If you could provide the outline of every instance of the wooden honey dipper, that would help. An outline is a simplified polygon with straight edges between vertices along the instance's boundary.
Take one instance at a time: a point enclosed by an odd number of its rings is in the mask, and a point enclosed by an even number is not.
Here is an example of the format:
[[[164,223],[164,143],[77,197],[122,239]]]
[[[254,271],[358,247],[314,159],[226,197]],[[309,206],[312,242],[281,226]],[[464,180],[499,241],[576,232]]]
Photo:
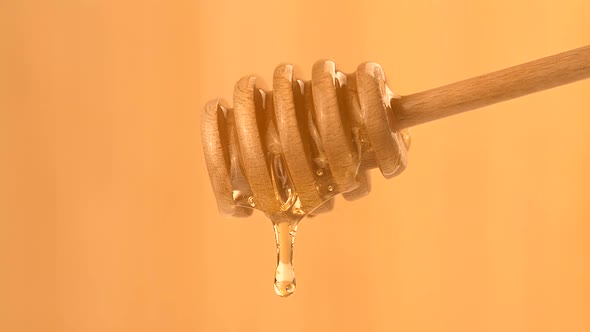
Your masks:
[[[334,197],[340,193],[348,200],[358,199],[370,192],[369,169],[378,167],[387,179],[400,173],[406,166],[410,137],[406,128],[590,77],[590,45],[577,49],[411,95],[399,96],[392,93],[386,85],[385,76],[380,66],[371,62],[361,64],[355,73],[345,74],[337,70],[334,62],[326,60],[316,62],[313,67],[311,81],[301,81],[293,65],[282,65],[276,68],[273,77],[273,91],[268,91],[257,77],[251,76],[243,77],[235,86],[233,111],[222,99],[207,103],[202,119],[202,139],[206,162],[213,190],[221,213],[227,216],[248,217],[254,208],[263,211],[273,222],[277,244],[277,264],[274,287],[279,296],[289,296],[295,290],[295,277],[292,263],[293,243],[298,224],[303,217],[329,211],[333,208]]]

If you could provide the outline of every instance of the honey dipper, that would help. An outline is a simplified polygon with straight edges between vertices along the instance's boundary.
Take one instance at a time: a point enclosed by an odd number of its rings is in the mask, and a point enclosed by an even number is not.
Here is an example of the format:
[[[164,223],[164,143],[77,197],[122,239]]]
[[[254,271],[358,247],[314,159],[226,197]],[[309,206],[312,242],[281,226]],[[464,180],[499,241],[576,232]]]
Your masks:
[[[295,290],[295,276],[292,263],[293,243],[298,224],[303,217],[329,211],[333,208],[334,197],[340,193],[348,200],[359,199],[370,192],[369,169],[378,167],[386,179],[399,174],[406,166],[410,137],[406,128],[590,77],[590,45],[429,90],[405,96],[399,96],[391,92],[386,84],[384,73],[379,65],[369,62],[360,65],[355,73],[346,74],[338,70],[334,62],[326,60],[316,62],[313,67],[311,81],[302,81],[293,65],[282,65],[276,68],[273,77],[273,91],[267,90],[259,79],[254,76],[243,77],[235,86],[233,110],[221,99],[207,103],[202,118],[202,140],[207,168],[220,212],[225,216],[247,217],[255,208],[265,213],[273,223],[277,245],[277,264],[274,287],[279,296],[289,296]]]

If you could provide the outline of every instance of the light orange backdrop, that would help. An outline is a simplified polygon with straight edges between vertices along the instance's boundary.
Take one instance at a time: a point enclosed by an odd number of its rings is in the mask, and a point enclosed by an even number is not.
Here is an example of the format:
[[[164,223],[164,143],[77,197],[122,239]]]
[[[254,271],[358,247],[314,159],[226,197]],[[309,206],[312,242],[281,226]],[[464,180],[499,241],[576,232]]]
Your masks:
[[[296,63],[309,75],[314,60],[331,57],[347,72],[368,59],[382,63],[394,92],[408,94],[590,43],[590,1],[573,1],[275,1],[12,1],[0,1],[0,331],[213,331],[467,331],[560,331],[579,332],[590,331],[590,140],[590,81],[577,83],[414,128],[409,168],[400,177],[387,181],[374,171],[372,195],[354,203],[338,200],[335,212],[302,222],[295,249],[298,289],[290,299],[277,298],[272,289],[275,255],[271,224],[259,213],[248,219],[222,219],[218,214],[205,169],[199,138],[200,111],[205,102],[218,96],[230,100],[234,82],[245,74],[256,73],[269,81],[275,65],[285,61]]]

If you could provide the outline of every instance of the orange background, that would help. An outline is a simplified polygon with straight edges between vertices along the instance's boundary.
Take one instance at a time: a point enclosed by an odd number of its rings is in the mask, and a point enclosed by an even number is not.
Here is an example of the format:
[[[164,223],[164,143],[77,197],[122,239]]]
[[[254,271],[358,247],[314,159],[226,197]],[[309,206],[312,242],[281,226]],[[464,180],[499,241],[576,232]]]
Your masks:
[[[590,43],[590,1],[573,1],[316,1],[97,1],[22,1],[0,1],[0,331],[8,331],[481,331],[590,331],[590,150],[590,81],[577,83],[414,128],[409,169],[389,182],[373,171],[373,194],[357,202],[338,201],[335,212],[302,222],[295,249],[298,289],[290,299],[279,299],[271,289],[275,261],[272,225],[259,213],[248,219],[222,219],[218,214],[205,169],[199,138],[200,112],[206,101],[219,96],[230,100],[234,82],[247,73],[258,73],[268,82],[277,63],[296,62],[308,76],[314,60],[331,57],[347,72],[368,59],[382,63],[393,91],[408,94]]]

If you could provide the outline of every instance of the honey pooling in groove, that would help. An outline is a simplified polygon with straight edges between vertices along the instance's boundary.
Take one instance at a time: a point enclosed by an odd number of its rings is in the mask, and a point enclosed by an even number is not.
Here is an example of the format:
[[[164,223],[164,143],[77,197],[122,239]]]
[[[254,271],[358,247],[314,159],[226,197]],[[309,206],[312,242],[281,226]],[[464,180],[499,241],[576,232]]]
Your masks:
[[[218,206],[223,215],[246,218],[255,209],[262,211],[272,222],[275,236],[277,256],[273,286],[277,295],[284,297],[292,295],[296,288],[294,264],[294,240],[300,221],[306,217],[330,211],[333,207],[334,197],[341,193],[346,200],[354,200],[362,197],[370,192],[369,169],[379,167],[383,175],[388,178],[397,174],[405,168],[409,137],[406,132],[391,132],[390,100],[395,97],[385,84],[384,74],[378,65],[370,62],[360,65],[354,74],[345,74],[337,70],[333,61],[320,61],[314,64],[311,81],[298,80],[291,65],[278,66],[273,77],[273,91],[263,89],[258,79],[253,76],[243,78],[236,85],[234,93],[234,110],[220,99],[208,104],[203,117],[202,136],[206,162]]]

